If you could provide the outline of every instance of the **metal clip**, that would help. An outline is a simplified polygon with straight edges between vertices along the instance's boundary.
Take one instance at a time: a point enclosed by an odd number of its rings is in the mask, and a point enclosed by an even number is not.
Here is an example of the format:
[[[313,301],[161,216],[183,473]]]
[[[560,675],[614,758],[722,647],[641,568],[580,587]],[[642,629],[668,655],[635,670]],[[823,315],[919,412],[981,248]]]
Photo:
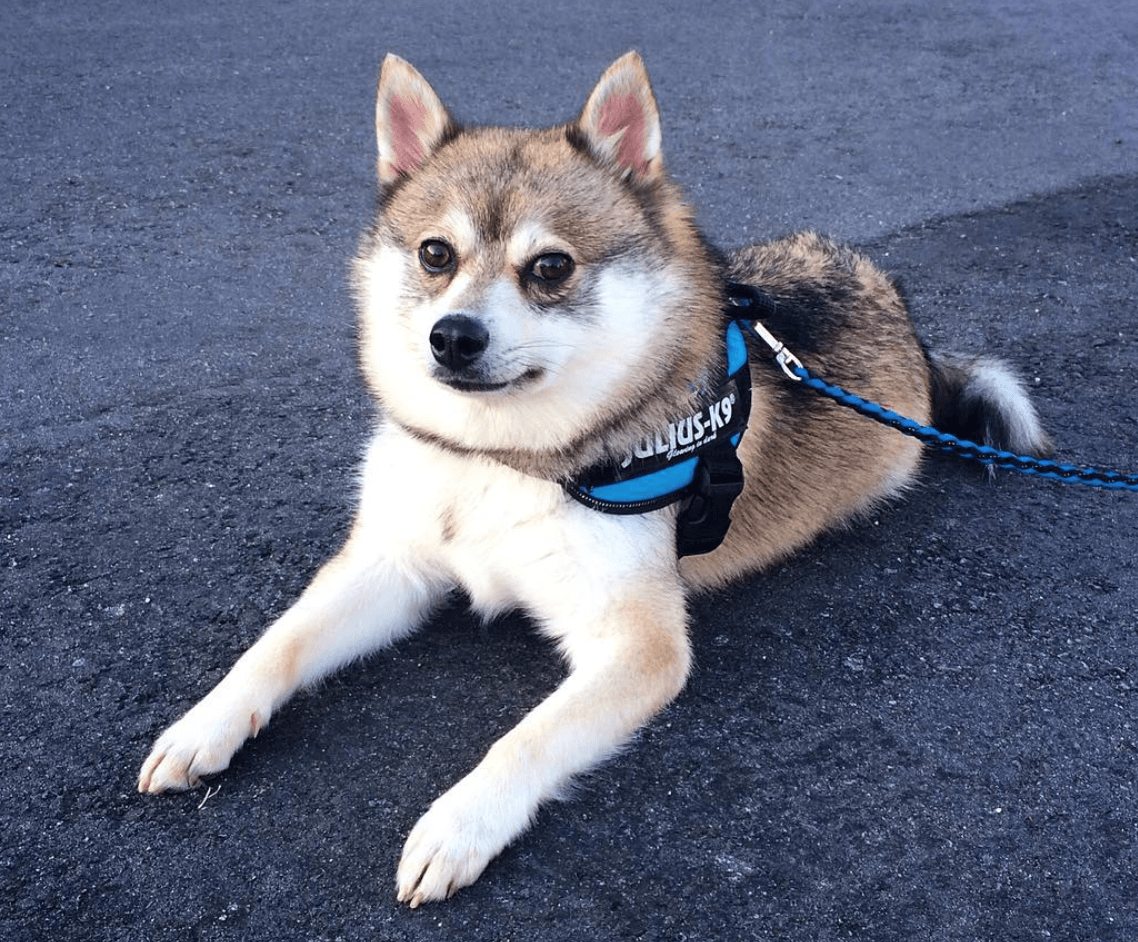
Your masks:
[[[752,331],[771,348],[779,365],[788,378],[801,383],[802,377],[795,370],[803,370],[804,366],[798,358],[780,341],[771,334],[759,320],[749,322]]]

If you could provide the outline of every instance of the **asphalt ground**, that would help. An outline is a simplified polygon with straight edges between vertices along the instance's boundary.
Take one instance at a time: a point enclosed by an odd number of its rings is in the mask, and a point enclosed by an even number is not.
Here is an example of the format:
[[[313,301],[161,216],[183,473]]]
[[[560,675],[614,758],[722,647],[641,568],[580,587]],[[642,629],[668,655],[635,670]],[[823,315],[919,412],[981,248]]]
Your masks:
[[[1138,585],[1136,497],[1000,475],[934,456],[914,493],[857,529],[831,535],[783,566],[692,605],[697,667],[685,692],[621,757],[595,772],[453,900],[412,913],[394,903],[393,873],[404,836],[422,811],[563,675],[555,655],[520,616],[480,625],[456,603],[416,637],[297,698],[206,792],[149,799],[134,794],[138,767],[155,735],[210,687],[339,544],[351,515],[354,466],[374,416],[357,373],[346,266],[373,204],[372,96],[380,58],[390,49],[415,62],[463,120],[547,124],[573,115],[606,64],[631,46],[644,53],[662,106],[667,157],[714,239],[728,245],[810,226],[856,242],[906,283],[922,333],[935,345],[1000,353],[1027,377],[1063,459],[1138,470],[1138,6],[1089,2],[547,5],[366,3],[49,4],[9,0],[0,16],[0,733],[0,937],[7,939],[427,939],[1132,940],[1138,936]]]

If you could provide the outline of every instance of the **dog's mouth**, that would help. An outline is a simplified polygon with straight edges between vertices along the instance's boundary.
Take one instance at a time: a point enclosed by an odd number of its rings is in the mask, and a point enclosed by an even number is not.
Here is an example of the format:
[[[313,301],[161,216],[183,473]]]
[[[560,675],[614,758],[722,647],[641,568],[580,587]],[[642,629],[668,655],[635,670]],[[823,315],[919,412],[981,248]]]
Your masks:
[[[537,381],[544,375],[544,371],[538,368],[529,368],[517,377],[503,381],[490,380],[450,373],[435,376],[439,381],[450,388],[463,393],[480,394],[492,393],[508,390],[524,388]]]

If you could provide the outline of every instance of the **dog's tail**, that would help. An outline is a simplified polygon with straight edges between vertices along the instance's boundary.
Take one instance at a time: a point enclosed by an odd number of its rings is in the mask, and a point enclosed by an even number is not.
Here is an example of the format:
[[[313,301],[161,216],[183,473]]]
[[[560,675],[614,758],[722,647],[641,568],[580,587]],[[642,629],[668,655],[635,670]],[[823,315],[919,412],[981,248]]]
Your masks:
[[[942,431],[973,441],[1020,454],[1039,456],[1050,453],[1051,443],[1023,384],[1003,361],[987,356],[969,357],[940,353],[929,353],[933,424]]]

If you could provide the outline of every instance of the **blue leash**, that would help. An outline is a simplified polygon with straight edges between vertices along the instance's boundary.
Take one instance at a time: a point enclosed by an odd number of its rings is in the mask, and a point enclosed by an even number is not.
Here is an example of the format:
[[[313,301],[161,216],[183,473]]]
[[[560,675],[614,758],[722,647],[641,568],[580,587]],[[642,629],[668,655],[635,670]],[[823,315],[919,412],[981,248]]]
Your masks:
[[[1138,491],[1138,475],[1081,467],[1020,455],[971,442],[920,424],[915,421],[862,398],[812,375],[795,356],[758,321],[742,320],[744,324],[773,351],[778,364],[790,379],[802,383],[842,405],[925,443],[992,467],[1007,468],[1025,474],[1068,483],[1077,483],[1108,490]]]

